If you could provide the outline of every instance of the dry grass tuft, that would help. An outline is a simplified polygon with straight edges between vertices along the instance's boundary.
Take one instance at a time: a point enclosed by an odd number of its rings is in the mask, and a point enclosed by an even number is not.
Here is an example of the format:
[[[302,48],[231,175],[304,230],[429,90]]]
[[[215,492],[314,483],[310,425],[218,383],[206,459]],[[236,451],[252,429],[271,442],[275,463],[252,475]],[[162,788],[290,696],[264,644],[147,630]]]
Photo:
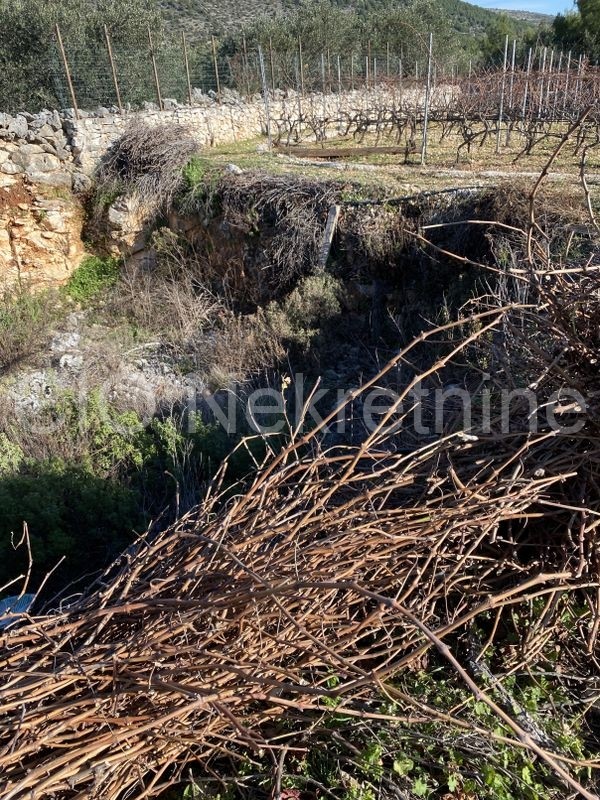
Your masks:
[[[59,316],[62,301],[58,293],[47,291],[34,294],[23,288],[0,293],[0,372],[4,372],[18,365],[27,359],[38,354],[50,338],[52,327]]]

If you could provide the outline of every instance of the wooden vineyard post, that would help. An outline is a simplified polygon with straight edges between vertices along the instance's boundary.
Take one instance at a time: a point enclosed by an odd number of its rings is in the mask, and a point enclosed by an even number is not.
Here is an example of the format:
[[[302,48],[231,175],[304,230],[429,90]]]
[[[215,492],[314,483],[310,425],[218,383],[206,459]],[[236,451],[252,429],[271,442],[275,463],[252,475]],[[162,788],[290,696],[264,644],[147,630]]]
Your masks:
[[[274,53],[272,43],[272,37],[269,37],[269,55],[270,61],[271,83],[271,87],[274,95],[276,88],[275,74]]]
[[[318,271],[324,271],[326,267],[341,210],[341,206],[337,205],[332,205],[329,210],[326,226],[319,251],[318,266]]]
[[[215,37],[211,35],[212,50],[214,70],[215,74],[216,88],[217,99],[219,103],[221,100],[221,93],[220,78],[218,64],[216,45]]]
[[[113,55],[112,46],[107,25],[104,25],[104,31],[107,48],[111,69],[117,104],[121,115],[123,112],[123,108],[120,91],[115,61]]]
[[[246,95],[249,99],[250,95],[249,65],[247,46],[247,43],[245,34],[242,34],[242,41],[243,63],[243,69],[244,79],[246,91]]]
[[[415,104],[415,122],[418,116],[419,100],[419,89],[418,85],[419,77],[419,65],[418,60],[415,63],[415,89],[413,93],[414,100]]]
[[[147,28],[148,37],[151,61],[153,69],[154,78],[156,94],[159,108],[162,112],[163,108],[163,104],[160,84],[152,36],[150,25],[148,25]]]
[[[267,83],[266,72],[263,52],[261,47],[259,44],[258,51],[261,79],[265,109],[268,147],[270,152],[272,149],[272,140],[271,127],[270,112],[269,91]]]
[[[55,27],[56,36],[63,63],[68,86],[73,106],[75,118],[77,121],[79,118],[79,111],[76,96],[68,62],[59,25],[58,22]]]
[[[546,114],[548,113],[548,109],[550,98],[550,94],[552,86],[552,74],[554,62],[554,49],[551,50],[548,72],[548,78],[547,83],[545,103],[546,109]]]
[[[302,106],[302,96],[300,84],[300,72],[298,55],[296,53],[295,62],[295,67],[296,89],[298,109],[298,141],[301,137],[301,128],[303,115]]]
[[[184,58],[184,63],[186,76],[188,96],[189,105],[192,106],[193,104],[193,97],[189,65],[189,61],[187,43],[185,32],[186,31],[182,31],[182,46]]]
[[[507,34],[505,38],[504,50],[503,71],[502,76],[500,98],[499,106],[498,123],[496,139],[496,153],[498,154],[500,150],[501,128],[503,119],[504,105],[504,99],[506,84],[507,63],[508,53],[508,46],[509,38]]]
[[[574,104],[576,107],[579,96],[581,77],[583,69],[583,56],[584,55],[580,54],[576,76],[576,80],[574,98]]]
[[[551,122],[554,122],[556,118],[557,107],[559,90],[560,86],[562,73],[563,53],[562,49],[560,50],[555,83],[554,94],[554,98],[551,117]]]
[[[562,121],[564,121],[566,113],[566,108],[568,93],[570,73],[571,62],[572,52],[570,51],[568,52],[567,63],[565,81],[565,85],[563,98],[562,113]]]
[[[421,163],[423,166],[426,162],[428,130],[430,93],[431,89],[432,63],[433,45],[433,33],[429,33],[428,57],[427,64],[427,77],[424,107],[423,136],[421,155]]]
[[[303,59],[302,41],[300,35],[298,38],[298,49],[299,63],[300,85],[300,89],[302,97],[304,97],[305,93],[304,68]]]
[[[402,57],[400,57],[398,61],[398,82],[399,102],[402,106],[403,96],[403,66]]]
[[[337,93],[338,99],[337,103],[338,115],[338,126],[341,126],[342,122],[342,82],[341,61],[341,57],[338,53],[336,57],[337,81]]]
[[[546,67],[547,51],[547,47],[544,47],[541,56],[541,72],[539,90],[540,94],[538,108],[538,116],[540,119],[542,115],[544,92],[544,79]]]

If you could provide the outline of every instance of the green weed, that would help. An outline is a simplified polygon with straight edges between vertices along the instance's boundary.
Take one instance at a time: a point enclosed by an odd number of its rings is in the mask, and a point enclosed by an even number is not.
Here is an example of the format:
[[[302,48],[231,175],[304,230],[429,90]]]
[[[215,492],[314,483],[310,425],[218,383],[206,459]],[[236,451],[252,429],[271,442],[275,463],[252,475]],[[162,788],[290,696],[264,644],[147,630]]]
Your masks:
[[[70,278],[65,288],[66,294],[75,301],[83,305],[88,305],[102,293],[117,284],[120,273],[120,263],[118,259],[112,258],[102,258],[95,256],[88,256]]]

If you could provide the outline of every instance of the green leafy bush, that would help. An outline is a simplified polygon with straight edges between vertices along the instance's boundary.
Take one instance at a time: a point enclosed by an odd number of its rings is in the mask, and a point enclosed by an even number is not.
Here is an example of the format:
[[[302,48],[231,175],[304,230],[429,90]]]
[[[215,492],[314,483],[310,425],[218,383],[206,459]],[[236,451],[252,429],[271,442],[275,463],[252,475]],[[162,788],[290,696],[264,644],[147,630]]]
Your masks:
[[[5,433],[0,433],[0,478],[5,475],[9,475],[15,472],[20,466],[24,458],[23,452],[20,446],[12,442]]]
[[[221,426],[193,418],[188,430],[179,417],[156,418],[146,425],[135,412],[116,410],[98,391],[93,391],[82,404],[71,393],[65,393],[39,413],[40,423],[49,425],[45,459],[28,457],[14,437],[0,433],[0,587],[22,574],[27,569],[27,549],[23,546],[15,550],[13,545],[20,540],[24,523],[28,526],[34,564],[32,586],[37,587],[44,575],[64,557],[65,561],[55,573],[50,588],[56,591],[69,582],[101,569],[133,540],[134,532],[144,531],[151,520],[160,517],[165,524],[198,502],[203,484],[212,476],[237,440],[229,436]],[[232,461],[229,480],[233,481],[250,472],[253,457],[261,457],[265,452],[251,454],[241,448]]]
[[[182,171],[182,175],[185,188],[190,190],[194,189],[204,182],[209,166],[208,160],[199,156],[194,156],[189,161]]]
[[[103,292],[117,284],[120,273],[120,263],[118,259],[112,258],[101,258],[94,255],[86,258],[70,278],[66,286],[66,292],[69,297],[85,306],[95,299]]]
[[[317,273],[304,278],[292,292],[280,303],[271,303],[267,310],[267,318],[272,328],[280,338],[306,348],[318,334],[322,325],[340,315],[342,309],[341,305],[342,287],[340,281],[327,273]]]
[[[108,26],[117,64],[127,64],[119,70],[119,83],[124,101],[135,103],[152,97],[153,86],[151,74],[139,54],[147,51],[147,25],[151,26],[157,46],[162,42],[161,18],[155,3],[142,0],[63,0],[52,2],[45,0],[2,0],[0,19],[0,49],[2,53],[2,70],[0,74],[0,99],[3,110],[38,110],[42,108],[64,108],[70,101],[54,33],[54,24],[59,23],[73,73],[80,107],[89,108],[101,103],[108,104],[114,102],[114,92],[109,82],[110,66],[106,50],[104,26]]]
[[[27,569],[27,551],[24,545],[14,550],[14,543],[19,541],[25,521],[28,527],[33,559],[32,586],[36,587],[47,572],[54,568],[64,556],[65,561],[56,572],[50,588],[59,589],[70,581],[103,567],[131,541],[134,529],[140,530],[144,523],[134,491],[111,480],[93,473],[84,466],[58,461],[29,463],[14,474],[0,478],[0,587],[21,574]]]
[[[216,217],[220,210],[219,199],[217,189],[219,179],[221,175],[221,169],[213,167],[208,160],[200,156],[193,156],[182,170],[182,187],[176,198],[177,207],[184,214],[201,214],[206,221]]]

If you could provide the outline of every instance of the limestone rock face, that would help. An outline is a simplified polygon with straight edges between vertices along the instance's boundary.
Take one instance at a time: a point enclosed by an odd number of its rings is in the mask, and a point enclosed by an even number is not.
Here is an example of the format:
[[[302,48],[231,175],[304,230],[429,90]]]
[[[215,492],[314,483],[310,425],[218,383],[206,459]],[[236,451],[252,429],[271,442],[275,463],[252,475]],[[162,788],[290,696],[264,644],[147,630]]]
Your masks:
[[[58,285],[65,282],[81,262],[84,252],[81,236],[83,221],[82,209],[73,195],[64,191],[57,192],[47,187],[27,183],[19,176],[14,176],[12,185],[0,184],[0,290],[19,284],[35,289]]]
[[[150,227],[144,215],[130,198],[124,197],[118,197],[108,209],[106,232],[107,239],[105,243],[108,249],[115,255],[133,256],[145,249]]]

